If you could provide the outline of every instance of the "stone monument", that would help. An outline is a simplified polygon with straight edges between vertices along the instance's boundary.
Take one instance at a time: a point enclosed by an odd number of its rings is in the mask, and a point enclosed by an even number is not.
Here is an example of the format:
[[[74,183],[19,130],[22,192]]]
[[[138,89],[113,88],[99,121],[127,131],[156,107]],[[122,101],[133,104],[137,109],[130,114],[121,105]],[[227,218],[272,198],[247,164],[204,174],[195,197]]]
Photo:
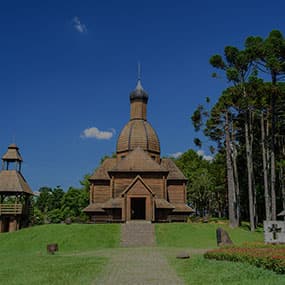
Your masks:
[[[264,221],[264,237],[265,243],[278,244],[285,244],[285,221]]]

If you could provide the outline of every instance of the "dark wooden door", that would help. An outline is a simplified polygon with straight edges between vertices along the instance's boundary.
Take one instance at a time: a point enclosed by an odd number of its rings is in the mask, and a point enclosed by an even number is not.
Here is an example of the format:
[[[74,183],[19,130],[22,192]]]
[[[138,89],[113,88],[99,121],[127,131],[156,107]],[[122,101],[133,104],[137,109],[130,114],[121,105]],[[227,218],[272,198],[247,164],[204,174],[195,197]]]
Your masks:
[[[146,198],[131,198],[131,219],[134,220],[145,220],[146,218]]]

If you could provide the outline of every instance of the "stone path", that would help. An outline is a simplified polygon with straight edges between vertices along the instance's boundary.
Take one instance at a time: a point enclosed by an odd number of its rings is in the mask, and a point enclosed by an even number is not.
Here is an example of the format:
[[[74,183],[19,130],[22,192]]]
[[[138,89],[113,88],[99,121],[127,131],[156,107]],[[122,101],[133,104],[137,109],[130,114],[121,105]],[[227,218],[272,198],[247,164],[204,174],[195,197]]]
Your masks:
[[[180,285],[184,284],[181,279],[177,276],[175,271],[168,263],[167,256],[175,256],[175,251],[177,254],[177,249],[167,249],[162,250],[156,247],[155,246],[155,232],[154,225],[149,222],[143,221],[133,221],[122,225],[121,232],[121,248],[100,250],[96,252],[96,256],[104,256],[109,258],[109,262],[99,279],[95,280],[94,281],[93,285],[160,285]]]
[[[142,246],[151,246],[155,245],[155,231],[154,224],[151,223],[146,221],[131,221],[121,225],[121,246],[126,247],[137,246],[135,247]]]
[[[166,257],[161,254],[157,248],[153,247],[144,248],[122,248],[110,251],[109,250],[110,257],[110,261],[104,271],[100,280],[95,280],[93,284],[96,285],[146,285],[150,284],[159,285],[180,285],[184,284],[178,277],[175,272],[168,263]]]

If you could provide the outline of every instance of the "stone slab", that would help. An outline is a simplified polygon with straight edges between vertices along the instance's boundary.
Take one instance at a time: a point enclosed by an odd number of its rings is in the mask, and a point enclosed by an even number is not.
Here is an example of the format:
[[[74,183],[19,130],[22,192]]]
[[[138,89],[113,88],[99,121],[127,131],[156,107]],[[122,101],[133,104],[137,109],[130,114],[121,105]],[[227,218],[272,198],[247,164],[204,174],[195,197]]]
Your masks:
[[[264,239],[265,243],[285,243],[285,221],[264,221]]]

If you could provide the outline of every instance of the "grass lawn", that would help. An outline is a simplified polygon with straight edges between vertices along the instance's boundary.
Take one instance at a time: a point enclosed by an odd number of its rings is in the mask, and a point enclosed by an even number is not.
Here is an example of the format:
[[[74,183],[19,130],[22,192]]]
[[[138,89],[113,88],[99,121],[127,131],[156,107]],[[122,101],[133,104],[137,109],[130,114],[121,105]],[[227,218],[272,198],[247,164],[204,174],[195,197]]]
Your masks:
[[[222,261],[208,260],[199,255],[195,255],[188,259],[180,260],[173,258],[175,257],[170,258],[170,262],[177,272],[177,273],[186,284],[190,284],[203,285],[207,284],[224,285],[281,285],[285,284],[285,275],[278,275],[274,272],[246,264],[234,262]]]
[[[263,234],[262,229],[255,232],[250,232],[247,227],[242,227],[235,229],[229,228],[226,224],[196,223],[171,223],[169,224],[156,224],[156,237],[157,245],[161,247],[170,247],[193,248],[204,248],[204,249],[217,247],[216,240],[216,230],[218,227],[222,227],[227,230],[234,244],[240,245],[246,242],[263,242]]]
[[[234,262],[210,260],[204,259],[202,255],[192,254],[190,259],[176,259],[175,256],[180,251],[179,248],[188,249],[191,253],[191,249],[203,249],[216,248],[216,231],[217,227],[222,227],[229,232],[231,238],[236,245],[241,245],[247,242],[251,243],[263,241],[263,233],[262,229],[252,233],[246,226],[235,229],[229,228],[226,223],[222,224],[200,223],[173,223],[171,224],[156,224],[156,238],[157,244],[166,255],[170,263],[175,269],[177,273],[186,284],[206,285],[204,284],[227,285],[281,285],[285,284],[285,276],[277,274],[271,271],[262,269],[251,265]],[[167,248],[173,248],[172,251],[167,252]]]
[[[17,232],[0,234],[0,254],[1,258],[0,273],[0,284],[11,285],[64,285],[91,284],[98,278],[109,261],[110,256],[102,253],[102,249],[119,248],[120,234],[120,224],[84,225],[75,224],[69,225],[62,224],[39,226],[22,230]],[[179,276],[188,284],[224,284],[238,284],[263,285],[285,284],[285,276],[278,275],[270,271],[254,267],[246,264],[203,259],[202,255],[193,254],[189,260],[178,260],[175,253],[182,248],[203,249],[216,247],[215,231],[219,224],[188,224],[174,223],[172,224],[156,224],[156,234],[157,244],[167,257]],[[222,225],[229,233],[235,244],[240,244],[247,242],[259,242],[263,240],[263,235],[262,231],[251,233],[247,228],[229,229],[226,225]],[[59,243],[59,252],[54,255],[47,254],[45,246],[49,243]]]
[[[103,248],[113,248],[119,246],[120,234],[120,225],[111,224],[109,225],[85,225],[73,224],[71,225],[49,225],[39,226],[22,230],[14,233],[5,233],[0,235],[0,254],[1,258],[0,275],[0,284],[10,285],[31,284],[44,284],[55,285],[64,284],[73,285],[82,284],[90,284],[108,262],[107,258],[96,256],[96,251],[93,255],[83,256],[76,253],[90,252]],[[46,245],[49,243],[58,243],[59,247],[59,252],[54,255],[50,255],[46,253]]]

